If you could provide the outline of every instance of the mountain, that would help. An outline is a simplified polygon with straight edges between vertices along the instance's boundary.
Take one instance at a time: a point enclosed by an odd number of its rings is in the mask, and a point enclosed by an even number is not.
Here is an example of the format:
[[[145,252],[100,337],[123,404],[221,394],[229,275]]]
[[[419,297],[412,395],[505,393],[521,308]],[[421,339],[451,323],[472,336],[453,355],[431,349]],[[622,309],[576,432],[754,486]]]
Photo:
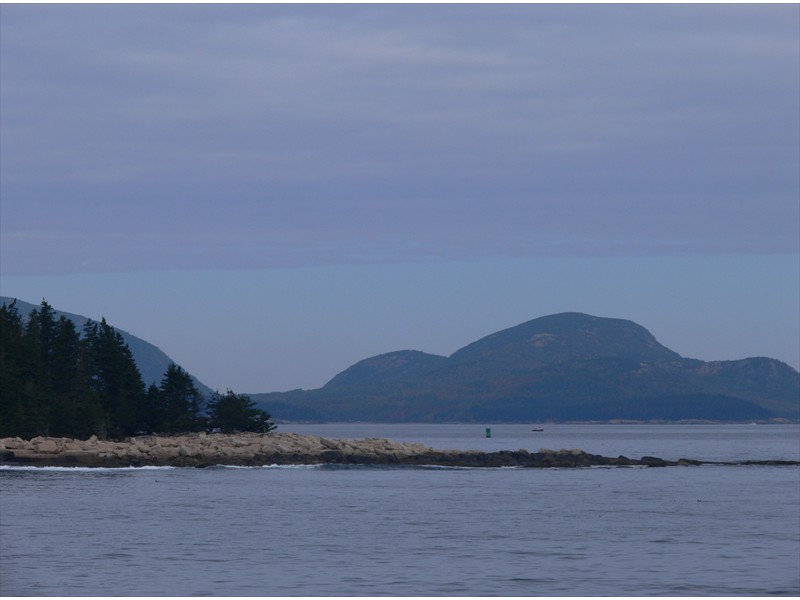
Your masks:
[[[562,313],[532,320],[522,324],[490,335],[468,345],[454,353],[450,358],[453,363],[464,364],[480,363],[485,368],[529,368],[550,365],[570,360],[593,359],[604,357],[627,358],[651,362],[667,361],[679,359],[679,355],[663,346],[643,327],[627,320],[596,317],[579,313]]]
[[[633,420],[670,420],[703,419],[720,421],[783,420],[800,421],[800,373],[778,360],[761,357],[730,361],[702,361],[683,357],[659,343],[645,328],[628,320],[604,318],[578,313],[564,313],[538,318],[481,338],[446,357],[413,350],[391,352],[359,361],[318,389],[250,395],[255,402],[281,421],[455,422],[519,422],[628,419]],[[155,346],[127,332],[118,330],[131,350],[145,384],[159,383],[172,360]],[[56,316],[67,316],[80,331],[88,317],[55,310]],[[39,307],[17,299],[17,309],[24,316]],[[199,390],[208,397],[213,391],[193,377]],[[0,296],[0,304],[9,304],[15,299]]]
[[[159,385],[167,369],[174,361],[156,346],[120,329],[115,328],[122,336],[132,353],[145,385],[148,386],[152,383]],[[0,305],[9,305],[16,300],[16,307],[22,317],[27,318],[31,311],[41,307],[10,297],[0,296]],[[59,318],[64,316],[72,321],[80,332],[89,319],[83,316],[65,312],[54,309],[55,317]],[[212,390],[192,375],[193,380],[200,393],[207,397],[211,396]]]
[[[478,422],[514,422],[629,419],[634,420],[673,420],[696,419],[739,421],[778,419],[800,420],[800,373],[782,362],[767,358],[707,362],[686,358],[660,344],[646,328],[627,320],[606,318],[577,313],[563,313],[535,319],[487,336],[458,350],[448,358],[411,350],[393,352],[362,360],[339,374],[318,390],[252,395],[253,400],[279,420],[426,422],[449,421]]]
[[[336,376],[324,386],[326,390],[349,389],[354,386],[362,386],[372,384],[384,385],[393,382],[403,381],[424,375],[444,366],[448,359],[445,357],[412,350],[406,350],[384,354],[363,360],[357,363]]]

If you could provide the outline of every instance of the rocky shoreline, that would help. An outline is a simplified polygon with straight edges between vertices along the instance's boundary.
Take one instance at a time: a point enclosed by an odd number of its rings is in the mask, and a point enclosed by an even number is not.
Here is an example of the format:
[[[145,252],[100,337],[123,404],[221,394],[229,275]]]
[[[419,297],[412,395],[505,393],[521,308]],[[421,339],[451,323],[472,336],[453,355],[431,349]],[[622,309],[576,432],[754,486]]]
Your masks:
[[[398,442],[379,438],[348,440],[281,432],[265,434],[246,433],[228,434],[190,434],[175,436],[142,436],[120,441],[103,441],[93,436],[87,440],[65,438],[37,437],[27,441],[17,437],[0,439],[0,464],[17,466],[114,467],[169,466],[179,467],[240,466],[337,464],[344,465],[401,465],[467,467],[576,468],[598,466],[638,466],[657,467],[710,464],[748,464],[794,466],[800,465],[799,461],[765,461],[719,462],[684,459],[672,461],[646,456],[639,459],[595,455],[576,449],[549,450],[543,448],[534,453],[526,450],[489,452],[433,449],[422,444]]]

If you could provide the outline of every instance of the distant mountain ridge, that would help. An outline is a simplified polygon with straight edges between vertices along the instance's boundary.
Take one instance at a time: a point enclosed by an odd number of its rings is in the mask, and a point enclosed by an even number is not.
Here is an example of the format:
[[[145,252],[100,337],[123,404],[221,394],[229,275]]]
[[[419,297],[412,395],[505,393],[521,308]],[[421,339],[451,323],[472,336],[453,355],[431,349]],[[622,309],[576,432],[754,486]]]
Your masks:
[[[703,361],[686,358],[660,344],[650,332],[632,321],[592,316],[574,312],[545,316],[486,336],[445,357],[412,350],[392,352],[362,360],[335,376],[322,389],[253,395],[253,399],[278,419],[344,421],[450,421],[523,422],[547,420],[675,420],[698,419],[741,421],[745,420],[800,419],[800,374],[786,364],[771,358],[750,358],[734,361]]]
[[[115,327],[116,331],[120,333],[129,347],[146,386],[152,383],[159,385],[167,369],[174,361],[156,346],[127,332]],[[22,317],[26,319],[33,309],[40,309],[40,306],[11,297],[0,296],[0,305],[9,305],[16,300],[16,307]],[[79,332],[90,318],[58,310],[54,307],[55,318],[59,318],[63,315],[74,323]],[[198,389],[205,397],[210,397],[213,392],[210,388],[192,376],[193,381]],[[100,319],[91,319],[99,322]]]
[[[660,344],[648,330],[632,321],[592,316],[573,312],[541,317],[486,336],[445,357],[414,350],[402,350],[367,358],[340,372],[320,389],[250,395],[252,399],[277,419],[285,421],[449,422],[534,422],[538,421],[689,420],[735,421],[778,420],[800,421],[800,373],[781,361],[761,356],[731,361],[704,361],[686,358]],[[172,360],[159,348],[127,332],[118,330],[131,350],[145,384],[159,383]],[[80,330],[89,318],[53,309],[58,317],[64,314]],[[24,317],[39,306],[17,299],[16,306]],[[199,391],[210,397],[212,390],[193,377]],[[15,298],[0,297],[0,303],[10,304]]]

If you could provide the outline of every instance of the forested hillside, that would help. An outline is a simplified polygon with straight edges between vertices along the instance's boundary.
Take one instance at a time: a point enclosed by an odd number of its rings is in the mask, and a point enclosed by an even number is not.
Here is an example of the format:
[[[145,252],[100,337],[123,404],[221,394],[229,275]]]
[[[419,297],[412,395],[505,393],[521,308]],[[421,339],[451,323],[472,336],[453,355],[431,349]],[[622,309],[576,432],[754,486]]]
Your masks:
[[[188,373],[174,363],[168,366],[159,385],[153,384],[146,388],[131,352],[121,335],[103,319],[100,323],[88,320],[80,333],[74,323],[63,315],[56,319],[52,307],[43,300],[41,306],[23,319],[14,303],[0,305],[0,437],[15,436],[26,438],[42,435],[86,438],[95,435],[101,438],[119,438],[135,434],[184,432],[210,429],[264,431],[274,428],[267,413],[256,408],[248,397],[230,392],[224,395],[215,392],[207,405]]]
[[[120,334],[130,350],[146,386],[153,384],[158,385],[167,369],[175,361],[157,346],[145,340],[115,326],[116,331]],[[40,309],[38,305],[29,303],[17,298],[0,296],[0,304],[10,305],[14,303],[23,321],[27,321],[28,316],[32,311]],[[56,320],[63,316],[72,321],[76,328],[81,332],[89,320],[95,320],[82,315],[58,310],[58,307],[53,307],[52,311]],[[201,394],[206,398],[210,398],[214,391],[190,373],[193,382]]]

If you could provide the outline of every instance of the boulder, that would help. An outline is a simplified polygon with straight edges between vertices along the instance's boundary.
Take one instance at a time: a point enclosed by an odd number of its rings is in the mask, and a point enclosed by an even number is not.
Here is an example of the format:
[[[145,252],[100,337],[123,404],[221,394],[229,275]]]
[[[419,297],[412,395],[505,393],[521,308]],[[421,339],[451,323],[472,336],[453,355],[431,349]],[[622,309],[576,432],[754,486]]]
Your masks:
[[[52,439],[46,438],[34,443],[34,447],[37,453],[44,454],[55,454],[59,452],[61,448],[57,442]]]
[[[82,451],[83,447],[82,443],[77,440],[67,440],[63,446],[62,452],[71,452]]]
[[[324,438],[320,437],[319,440],[321,445],[326,448],[334,450],[338,449],[339,445],[335,442],[326,438]]]
[[[5,448],[11,450],[20,449],[24,449],[29,446],[29,442],[24,441],[20,438],[17,437],[13,438],[6,438],[2,441]]]
[[[151,448],[150,453],[154,458],[160,462],[167,462],[173,459],[178,457],[179,448],[173,447],[165,447],[158,445]]]
[[[249,447],[241,448],[237,451],[236,456],[239,459],[251,463],[255,459],[256,453]]]

